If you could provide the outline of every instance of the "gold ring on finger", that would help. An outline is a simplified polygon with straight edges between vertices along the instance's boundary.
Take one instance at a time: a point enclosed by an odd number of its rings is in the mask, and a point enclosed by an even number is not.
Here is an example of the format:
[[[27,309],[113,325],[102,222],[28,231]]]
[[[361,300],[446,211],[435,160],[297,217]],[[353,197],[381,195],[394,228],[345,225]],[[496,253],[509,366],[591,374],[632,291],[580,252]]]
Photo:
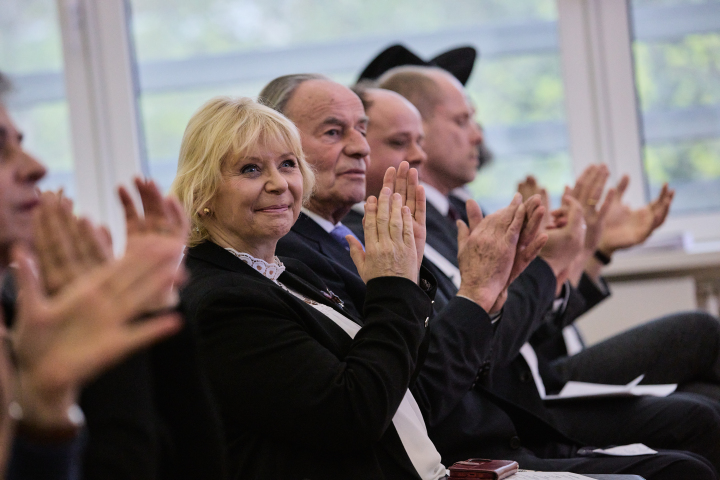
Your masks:
[[[586,203],[587,203],[588,206],[595,206],[598,202],[598,200],[594,199],[588,199]]]

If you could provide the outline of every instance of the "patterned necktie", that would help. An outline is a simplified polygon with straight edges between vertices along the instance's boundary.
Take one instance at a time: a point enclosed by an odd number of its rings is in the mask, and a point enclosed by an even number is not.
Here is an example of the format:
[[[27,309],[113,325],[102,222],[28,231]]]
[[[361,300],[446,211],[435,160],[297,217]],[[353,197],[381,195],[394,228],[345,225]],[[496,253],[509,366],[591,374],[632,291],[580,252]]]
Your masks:
[[[345,237],[347,235],[351,235],[356,238],[357,238],[351,230],[347,227],[345,225],[339,224],[329,234],[342,245],[346,250],[350,250],[349,244]]]

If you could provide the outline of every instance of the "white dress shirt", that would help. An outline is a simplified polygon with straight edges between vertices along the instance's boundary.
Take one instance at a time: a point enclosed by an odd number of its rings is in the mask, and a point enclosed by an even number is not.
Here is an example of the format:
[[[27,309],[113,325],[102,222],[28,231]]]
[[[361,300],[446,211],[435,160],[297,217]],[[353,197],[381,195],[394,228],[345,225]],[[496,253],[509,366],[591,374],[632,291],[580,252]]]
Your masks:
[[[422,182],[420,183],[424,187],[426,196],[426,201],[429,203],[444,216],[448,216],[449,208],[450,204],[448,198],[436,189],[436,188]]]
[[[301,211],[313,220],[327,232],[330,233],[336,226],[341,225],[341,222],[334,224],[317,214],[311,211],[304,207],[303,207]]]

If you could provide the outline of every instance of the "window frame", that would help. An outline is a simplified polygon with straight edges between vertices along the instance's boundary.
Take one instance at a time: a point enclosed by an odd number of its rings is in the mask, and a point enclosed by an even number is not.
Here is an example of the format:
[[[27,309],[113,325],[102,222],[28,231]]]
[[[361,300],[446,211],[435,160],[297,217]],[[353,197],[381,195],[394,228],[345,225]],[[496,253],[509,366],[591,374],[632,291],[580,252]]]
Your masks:
[[[130,15],[129,0],[57,0],[63,41],[66,92],[69,106],[78,197],[76,201],[80,211],[108,225],[120,249],[124,241],[124,220],[115,192],[117,184],[129,184],[133,176],[148,173],[138,104],[139,84],[129,25]],[[574,175],[592,163],[606,163],[611,170],[611,182],[615,182],[626,172],[632,180],[625,197],[632,206],[646,204],[646,183],[643,171],[643,146],[640,113],[634,74],[631,11],[630,0],[557,0],[559,41],[570,152]],[[720,210],[715,213],[688,214],[669,218],[661,230],[665,232],[691,231],[697,240],[720,238]],[[367,45],[368,50],[376,51],[388,42],[379,38],[377,45]]]

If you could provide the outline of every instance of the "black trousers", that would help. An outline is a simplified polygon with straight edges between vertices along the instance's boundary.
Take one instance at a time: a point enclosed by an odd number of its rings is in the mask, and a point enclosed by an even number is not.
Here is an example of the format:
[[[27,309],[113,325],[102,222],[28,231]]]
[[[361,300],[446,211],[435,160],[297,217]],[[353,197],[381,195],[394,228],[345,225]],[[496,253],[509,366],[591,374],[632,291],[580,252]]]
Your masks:
[[[521,468],[532,470],[547,471],[568,471],[580,474],[625,474],[638,475],[647,480],[692,480],[718,479],[717,472],[703,457],[689,452],[671,451],[660,451],[655,455],[627,457],[615,457],[603,456],[593,457],[573,456],[573,450],[577,448],[569,446],[565,449],[556,450],[558,446],[546,445],[546,450],[532,452],[526,449],[520,449],[513,459],[518,462]]]
[[[677,393],[665,398],[646,397],[571,401],[558,404],[548,404],[548,410],[553,417],[555,425],[568,435],[586,444],[601,447],[634,443],[642,443],[654,449],[665,449],[686,450],[702,456],[710,462],[716,470],[720,470],[720,402],[695,394],[687,393]]]
[[[642,384],[678,383],[680,391],[697,392],[720,401],[720,323],[717,318],[703,312],[685,312],[668,316],[643,324],[590,347],[573,356],[558,358],[552,365],[564,381],[570,380],[614,384],[626,384],[641,374],[645,375]]]

